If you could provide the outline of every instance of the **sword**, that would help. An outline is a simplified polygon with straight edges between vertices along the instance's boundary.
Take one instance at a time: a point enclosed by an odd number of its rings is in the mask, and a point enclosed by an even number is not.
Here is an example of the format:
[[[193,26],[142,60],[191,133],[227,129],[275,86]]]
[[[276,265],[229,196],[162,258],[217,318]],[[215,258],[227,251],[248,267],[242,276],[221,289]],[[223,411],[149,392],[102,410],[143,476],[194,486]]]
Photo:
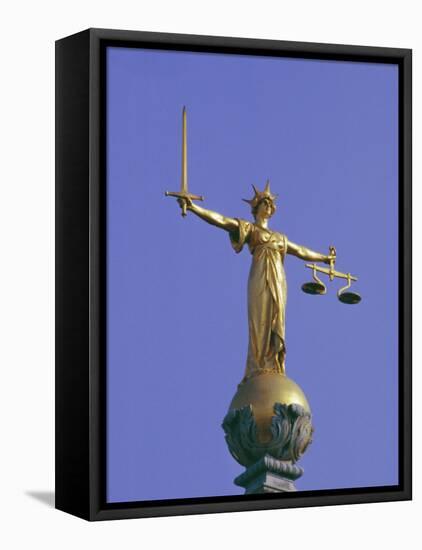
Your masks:
[[[169,196],[178,198],[182,199],[184,198],[188,198],[192,200],[203,201],[205,197],[189,193],[188,189],[187,172],[187,122],[186,109],[187,108],[183,107],[182,118],[182,163],[181,184],[181,188],[179,192],[174,192],[166,191],[164,196]],[[184,217],[187,215],[186,210],[186,203],[182,203],[182,216]]]

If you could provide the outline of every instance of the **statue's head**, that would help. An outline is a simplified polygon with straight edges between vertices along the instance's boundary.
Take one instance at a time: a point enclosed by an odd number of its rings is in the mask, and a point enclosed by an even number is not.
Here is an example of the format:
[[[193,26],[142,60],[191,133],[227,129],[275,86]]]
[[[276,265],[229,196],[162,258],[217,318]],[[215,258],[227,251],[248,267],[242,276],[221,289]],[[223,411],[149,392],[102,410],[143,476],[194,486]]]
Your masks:
[[[273,195],[270,190],[270,185],[269,180],[267,180],[265,188],[263,191],[258,191],[256,187],[252,185],[255,194],[253,198],[249,200],[247,199],[242,199],[246,202],[251,205],[251,212],[255,219],[258,217],[265,218],[270,218],[274,213],[276,209],[275,201],[278,195]]]

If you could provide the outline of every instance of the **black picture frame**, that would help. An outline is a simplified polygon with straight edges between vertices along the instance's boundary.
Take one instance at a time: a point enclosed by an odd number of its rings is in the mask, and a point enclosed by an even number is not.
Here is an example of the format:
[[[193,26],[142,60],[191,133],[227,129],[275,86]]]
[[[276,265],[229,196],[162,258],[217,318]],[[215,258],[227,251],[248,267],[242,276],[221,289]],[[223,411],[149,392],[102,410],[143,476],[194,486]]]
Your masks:
[[[411,372],[411,173],[412,137],[411,126],[412,52],[408,49],[323,44],[99,29],[89,29],[56,42],[56,508],[88,520],[100,520],[329,505],[406,500],[412,497],[411,433],[412,429]],[[214,497],[107,504],[105,497],[105,345],[105,227],[105,82],[105,48],[109,45],[186,51],[223,53],[371,62],[397,64],[399,71],[399,397],[399,482],[397,486],[336,490],[307,491],[295,493]]]

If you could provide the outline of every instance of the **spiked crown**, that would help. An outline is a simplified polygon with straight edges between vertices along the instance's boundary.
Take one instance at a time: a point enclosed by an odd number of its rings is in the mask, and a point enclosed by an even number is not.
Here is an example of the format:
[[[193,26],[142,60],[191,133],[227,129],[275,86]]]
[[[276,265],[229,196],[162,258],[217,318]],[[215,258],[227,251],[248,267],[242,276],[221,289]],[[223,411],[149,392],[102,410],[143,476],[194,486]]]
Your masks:
[[[252,187],[254,191],[254,197],[251,199],[241,199],[248,203],[254,210],[257,206],[263,199],[268,198],[274,203],[278,195],[271,194],[269,179],[267,180],[266,185],[263,191],[259,191],[252,183]]]

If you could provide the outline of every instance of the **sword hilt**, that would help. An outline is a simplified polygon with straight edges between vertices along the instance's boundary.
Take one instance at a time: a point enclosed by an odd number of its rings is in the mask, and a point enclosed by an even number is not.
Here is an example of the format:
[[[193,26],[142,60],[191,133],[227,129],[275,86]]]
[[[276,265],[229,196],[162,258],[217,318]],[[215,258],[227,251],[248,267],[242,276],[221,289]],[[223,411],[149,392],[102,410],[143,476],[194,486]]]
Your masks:
[[[192,194],[184,192],[174,192],[166,191],[164,196],[169,196],[181,199],[185,199],[188,198],[191,200],[203,201],[205,197],[201,196]],[[183,202],[182,207],[181,205],[182,213],[182,217],[186,217],[187,213],[186,202]]]

